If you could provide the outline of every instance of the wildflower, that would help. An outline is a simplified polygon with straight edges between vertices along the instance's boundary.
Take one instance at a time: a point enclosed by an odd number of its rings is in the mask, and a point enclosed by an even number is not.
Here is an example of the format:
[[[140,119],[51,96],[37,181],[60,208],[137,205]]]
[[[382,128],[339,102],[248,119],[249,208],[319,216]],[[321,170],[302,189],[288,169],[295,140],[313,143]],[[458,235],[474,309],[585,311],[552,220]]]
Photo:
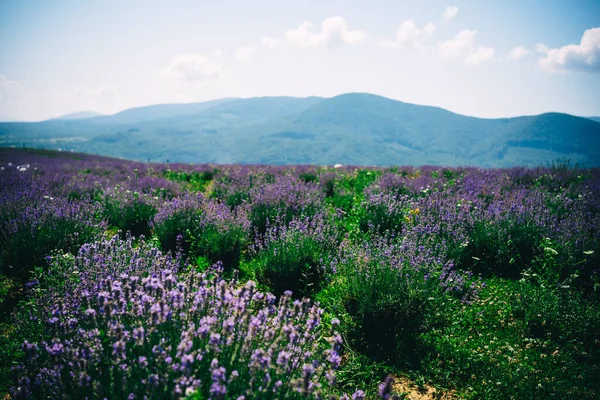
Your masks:
[[[394,381],[392,377],[388,376],[389,377],[386,377],[385,381],[379,385],[379,392],[378,392],[381,399],[385,400],[389,399],[391,393],[393,381]]]
[[[25,288],[28,289],[30,289],[39,285],[39,280],[37,279],[33,279],[35,280],[30,281],[25,284]]]
[[[46,345],[46,349],[49,354],[53,356],[58,356],[64,352],[64,348],[63,344],[59,343],[55,343],[51,346]]]

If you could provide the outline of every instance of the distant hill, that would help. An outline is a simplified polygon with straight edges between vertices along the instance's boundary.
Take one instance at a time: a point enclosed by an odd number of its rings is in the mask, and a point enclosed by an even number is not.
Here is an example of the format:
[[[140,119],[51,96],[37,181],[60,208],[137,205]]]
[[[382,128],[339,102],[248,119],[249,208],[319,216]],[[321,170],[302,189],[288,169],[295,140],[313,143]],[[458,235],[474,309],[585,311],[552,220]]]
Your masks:
[[[51,120],[70,120],[83,119],[97,117],[104,116],[104,114],[92,111],[79,111],[81,112],[77,112],[71,113],[50,119]]]
[[[484,119],[464,116],[439,108],[410,104],[370,94],[351,93],[329,98],[264,97],[243,99],[223,99],[201,103],[157,105],[130,109],[113,115],[76,120],[56,120],[37,123],[0,123],[0,146],[59,148],[144,161],[236,163],[300,164],[411,165],[435,164],[452,166],[465,165],[492,167],[545,164],[562,157],[586,166],[600,166],[600,122],[567,114],[553,113],[522,117],[495,119]]]
[[[136,123],[156,120],[164,118],[174,117],[195,114],[220,104],[226,103],[232,99],[227,98],[197,103],[163,104],[145,106],[128,109],[100,119],[94,122],[108,124],[117,124]]]

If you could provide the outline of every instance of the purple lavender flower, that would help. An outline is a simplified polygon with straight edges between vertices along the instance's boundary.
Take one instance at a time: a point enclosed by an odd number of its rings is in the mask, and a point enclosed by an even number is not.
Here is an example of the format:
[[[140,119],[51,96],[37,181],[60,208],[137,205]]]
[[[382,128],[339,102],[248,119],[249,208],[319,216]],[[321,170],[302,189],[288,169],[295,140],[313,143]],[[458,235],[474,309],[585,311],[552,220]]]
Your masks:
[[[334,339],[328,346],[325,337],[334,337],[320,322],[322,311],[307,299],[293,306],[289,293],[278,300],[274,295],[257,293],[255,284],[250,282],[242,286],[222,279],[222,270],[218,265],[203,273],[183,269],[178,258],[162,254],[143,240],[134,246],[132,238],[124,241],[116,236],[109,240],[85,245],[76,257],[52,260],[61,267],[53,271],[70,276],[74,268],[79,271],[78,280],[67,280],[66,287],[51,287],[36,299],[40,319],[52,320],[51,341],[44,343],[23,342],[28,361],[18,368],[20,381],[36,382],[37,393],[52,397],[65,395],[83,397],[98,390],[109,379],[109,384],[123,393],[140,398],[145,396],[178,397],[197,391],[213,398],[272,395],[282,397],[297,387],[311,397],[319,391],[328,392],[335,381],[335,369],[339,366],[337,351],[339,343]],[[22,385],[16,390],[25,396],[29,386]]]
[[[378,392],[381,399],[386,400],[390,398],[391,393],[392,389],[392,385],[394,381],[392,377],[388,376],[389,377],[386,377],[385,381],[379,385],[379,390]]]

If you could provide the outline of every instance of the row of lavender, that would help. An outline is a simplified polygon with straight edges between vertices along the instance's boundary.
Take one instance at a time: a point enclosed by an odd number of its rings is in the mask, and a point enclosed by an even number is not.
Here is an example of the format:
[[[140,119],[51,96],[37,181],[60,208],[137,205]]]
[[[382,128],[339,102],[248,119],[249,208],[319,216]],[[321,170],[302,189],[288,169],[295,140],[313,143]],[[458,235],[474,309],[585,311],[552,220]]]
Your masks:
[[[333,333],[338,317],[348,345],[371,358],[395,365],[417,366],[425,351],[421,334],[446,322],[439,318],[439,303],[451,298],[466,305],[476,301],[488,278],[519,279],[534,273],[547,285],[564,285],[568,281],[575,290],[592,295],[599,282],[600,172],[562,167],[501,170],[423,168],[380,169],[297,167],[155,165],[57,154],[43,158],[14,153],[15,159],[2,164],[2,273],[27,281],[33,268],[48,265],[44,259],[56,249],[77,257],[49,257],[53,283],[34,295],[39,323],[52,328],[24,345],[28,360],[18,370],[20,394],[57,397],[65,394],[127,396],[203,395],[211,398],[321,396],[359,389],[346,381],[334,388],[334,370],[339,367],[340,337]],[[321,301],[327,312],[327,321],[321,321],[321,310],[299,299],[305,296]],[[133,250],[126,232],[152,239]],[[260,288],[274,293],[276,297],[262,295],[250,284],[238,283],[237,276],[243,281],[257,281]],[[101,241],[105,234],[119,229],[124,240]],[[214,263],[221,266],[218,271],[206,267]]]
[[[7,243],[25,227],[28,234],[46,227],[52,232],[60,228],[56,221],[68,220],[77,227],[78,238],[62,235],[64,242],[54,246],[68,251],[91,240],[92,231],[102,232],[109,226],[148,237],[155,233],[164,250],[175,250],[177,236],[182,235],[182,245],[186,251],[195,246],[193,253],[237,267],[240,251],[264,249],[266,242],[280,240],[289,234],[286,229],[293,220],[292,231],[307,219],[315,226],[313,235],[319,243],[330,239],[329,247],[338,247],[344,236],[356,239],[362,233],[401,235],[404,248],[411,243],[411,253],[418,253],[418,244],[434,236],[436,243],[435,256],[418,258],[416,264],[437,264],[443,261],[459,262],[466,269],[511,276],[528,266],[535,255],[535,242],[512,242],[514,249],[506,249],[507,260],[494,258],[502,255],[481,247],[486,243],[476,243],[477,235],[488,226],[497,227],[498,234],[529,241],[547,238],[568,252],[562,254],[573,261],[564,264],[579,264],[585,278],[594,279],[598,274],[594,249],[599,232],[600,178],[597,170],[543,169],[480,170],[476,169],[405,168],[400,171],[362,170],[356,168],[324,169],[313,167],[286,167],[157,165],[101,159],[83,160],[44,158],[42,166],[28,160],[5,164],[2,173],[1,202],[5,221],[2,233]],[[7,274],[29,268],[22,254],[18,262],[4,258],[2,265]],[[5,258],[16,253],[4,251]],[[188,190],[199,187],[204,193]]]

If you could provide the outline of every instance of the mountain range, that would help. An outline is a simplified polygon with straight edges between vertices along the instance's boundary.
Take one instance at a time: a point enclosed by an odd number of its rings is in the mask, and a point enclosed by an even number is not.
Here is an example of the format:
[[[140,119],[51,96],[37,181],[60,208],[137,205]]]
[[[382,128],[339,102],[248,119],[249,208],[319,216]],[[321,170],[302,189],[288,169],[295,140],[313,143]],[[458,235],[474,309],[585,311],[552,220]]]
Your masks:
[[[49,119],[52,120],[66,120],[83,119],[95,117],[104,116],[104,114],[92,111],[78,111],[80,112],[76,112],[68,114],[66,114],[55,118]]]
[[[546,164],[558,159],[567,159],[584,166],[600,166],[600,118],[586,118],[557,113],[509,118],[487,119],[464,116],[440,108],[410,104],[366,93],[350,93],[329,98],[261,97],[242,99],[228,98],[199,103],[154,105],[129,109],[112,115],[76,114],[36,123],[0,123],[0,146],[72,149],[76,151],[146,161],[201,163],[283,164],[406,165],[431,165],[497,167]]]

